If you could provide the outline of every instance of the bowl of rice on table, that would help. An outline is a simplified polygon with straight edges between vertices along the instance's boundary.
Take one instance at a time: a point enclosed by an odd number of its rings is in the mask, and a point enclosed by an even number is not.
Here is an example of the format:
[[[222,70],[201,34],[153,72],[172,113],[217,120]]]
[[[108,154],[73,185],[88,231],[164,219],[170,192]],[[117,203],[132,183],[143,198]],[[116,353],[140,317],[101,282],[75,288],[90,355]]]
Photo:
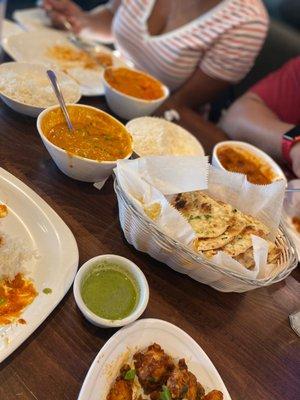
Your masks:
[[[37,64],[13,62],[10,62],[0,65],[0,96],[4,103],[15,111],[19,113],[33,117],[37,117],[44,109],[57,104],[57,100],[52,88],[50,82],[46,73],[47,67]],[[66,102],[69,103],[77,103],[81,96],[80,88],[74,80],[62,72],[56,72],[59,84]]]

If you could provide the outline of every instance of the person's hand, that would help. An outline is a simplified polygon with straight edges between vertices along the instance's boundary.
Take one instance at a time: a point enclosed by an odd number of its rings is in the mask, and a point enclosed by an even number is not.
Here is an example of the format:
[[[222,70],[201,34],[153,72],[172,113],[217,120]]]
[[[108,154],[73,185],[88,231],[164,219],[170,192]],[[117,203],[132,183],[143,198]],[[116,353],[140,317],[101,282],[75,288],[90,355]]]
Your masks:
[[[68,28],[68,24],[77,34],[86,24],[86,18],[85,14],[82,9],[70,0],[43,0],[43,7],[46,11],[48,15],[51,19],[54,26],[60,28]]]
[[[299,142],[292,147],[290,154],[292,162],[292,167],[293,171],[298,178],[300,178],[300,142]]]

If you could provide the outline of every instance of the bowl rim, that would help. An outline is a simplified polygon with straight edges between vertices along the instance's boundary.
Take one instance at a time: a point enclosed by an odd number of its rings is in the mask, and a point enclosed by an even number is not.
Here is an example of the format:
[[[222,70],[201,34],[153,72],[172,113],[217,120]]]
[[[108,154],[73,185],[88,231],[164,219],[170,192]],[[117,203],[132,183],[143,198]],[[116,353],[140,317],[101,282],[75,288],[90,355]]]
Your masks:
[[[41,112],[47,109],[48,108],[55,106],[56,105],[48,106],[40,106],[32,105],[20,101],[8,96],[0,89],[0,95],[1,97],[5,97],[8,101],[13,102],[21,106],[28,108],[30,108],[35,111],[39,111]],[[78,91],[77,97],[76,98],[73,103],[68,103],[71,104],[75,104],[81,99],[82,95],[80,87],[76,81],[68,75],[62,71],[56,71],[56,72],[65,76],[77,87]],[[45,65],[36,63],[24,62],[13,61],[9,61],[9,62],[2,63],[0,66],[0,73],[2,66],[13,64],[21,65],[20,64],[29,66],[40,67],[46,67]]]
[[[149,301],[149,286],[146,277],[140,268],[130,260],[121,256],[113,254],[103,254],[92,258],[87,261],[81,266],[76,275],[73,285],[73,292],[76,303],[78,307],[84,316],[86,318],[91,322],[92,320],[95,325],[109,328],[125,326],[131,323],[139,318],[145,310]],[[138,303],[132,313],[123,319],[115,320],[111,320],[100,317],[94,313],[87,307],[82,298],[81,291],[81,283],[86,274],[94,268],[96,263],[105,260],[112,261],[117,263],[120,261],[128,266],[128,270],[135,280],[140,292],[140,297]],[[120,268],[126,270],[121,264]]]
[[[69,155],[67,151],[57,146],[50,141],[46,136],[42,130],[41,125],[42,120],[46,114],[54,109],[59,108],[59,105],[54,105],[47,108],[40,113],[37,118],[36,124],[38,132],[42,139],[46,141],[50,146],[54,148],[58,151],[67,155]],[[110,114],[102,110],[92,106],[82,104],[72,103],[67,103],[66,106],[71,106],[92,109],[98,112],[106,114],[125,129],[131,138],[132,144],[131,152],[126,155],[122,160],[130,158],[133,152],[133,141],[132,137],[130,133],[124,125]],[[97,165],[101,164],[110,165],[115,165],[119,159],[112,161],[101,161],[90,159],[74,154],[71,155],[71,156],[86,162]]]
[[[276,161],[263,150],[259,148],[252,144],[242,141],[230,140],[226,140],[228,141],[222,141],[217,143],[214,147],[212,153],[212,160],[214,159],[218,162],[218,167],[228,171],[222,164],[218,156],[217,151],[221,146],[226,145],[234,145],[243,147],[253,151],[256,155],[262,157],[265,161],[269,163],[270,165],[274,170],[277,179],[273,180],[273,182],[272,183],[278,180],[283,179],[287,182],[287,179],[282,169]]]
[[[163,83],[159,80],[151,75],[145,72],[138,69],[127,67],[117,67],[111,66],[111,67],[104,68],[106,69],[102,72],[102,78],[104,85],[108,87],[111,91],[128,99],[136,101],[147,104],[153,104],[164,100],[168,97],[170,93],[170,89]],[[105,74],[106,70],[113,69],[121,69],[119,68],[123,68],[131,70],[137,72],[141,73],[146,76],[156,80],[160,83],[163,88],[164,92],[163,96],[157,99],[149,100],[143,99],[126,94],[116,89],[109,84],[105,78]]]

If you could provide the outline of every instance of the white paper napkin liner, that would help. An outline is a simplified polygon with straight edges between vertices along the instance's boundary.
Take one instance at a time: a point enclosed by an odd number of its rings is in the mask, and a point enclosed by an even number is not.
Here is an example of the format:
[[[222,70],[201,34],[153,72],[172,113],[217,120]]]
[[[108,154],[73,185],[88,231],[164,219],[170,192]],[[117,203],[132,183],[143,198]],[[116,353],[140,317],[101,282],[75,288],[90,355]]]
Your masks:
[[[161,203],[162,211],[156,223],[164,233],[191,248],[191,244],[195,237],[195,233],[190,225],[180,213],[170,205],[163,195],[154,185],[161,187],[169,187],[163,194],[175,194],[186,191],[203,190],[205,169],[202,162],[196,166],[197,162],[204,157],[188,157],[161,156],[157,157],[148,157],[143,159],[118,161],[117,166],[114,171],[123,190],[129,195],[141,212],[145,214],[143,206],[147,206],[157,202]],[[218,199],[228,203],[245,213],[252,215],[267,225],[271,232],[269,236],[270,241],[275,239],[280,220],[285,187],[285,181],[277,181],[270,185],[255,185],[248,182],[245,175],[233,173],[210,166],[208,180],[209,193]],[[267,241],[253,235],[253,243],[255,267],[250,271],[227,254],[219,251],[212,259],[215,263],[223,267],[236,272],[243,276],[254,279],[259,276],[262,280],[272,272],[272,266],[266,264],[268,249]],[[180,183],[177,179],[177,171],[182,168],[183,173],[179,174]],[[201,185],[197,179],[197,175],[202,175]],[[190,185],[185,181],[192,177]],[[174,164],[175,157],[179,163]],[[201,164],[203,169],[197,169]]]
[[[208,193],[220,200],[230,204],[241,211],[256,218],[265,224],[270,230],[270,234],[268,238],[272,241],[275,240],[282,213],[282,208],[286,184],[285,180],[280,180],[268,185],[256,185],[249,182],[245,175],[231,172],[223,170],[210,166],[208,180]]]
[[[139,175],[125,164],[120,168],[116,168],[115,171],[118,181],[121,187],[130,198],[140,212],[148,218],[145,214],[144,207],[148,207],[154,203],[159,203],[161,206],[161,213],[155,223],[160,230],[166,235],[192,248],[192,243],[196,236],[190,225],[187,221],[167,200],[161,192],[142,179]]]
[[[162,193],[167,195],[206,189],[207,187],[209,165],[207,156],[150,156],[131,160],[121,160],[117,162],[117,168],[126,168],[134,171],[143,179]]]

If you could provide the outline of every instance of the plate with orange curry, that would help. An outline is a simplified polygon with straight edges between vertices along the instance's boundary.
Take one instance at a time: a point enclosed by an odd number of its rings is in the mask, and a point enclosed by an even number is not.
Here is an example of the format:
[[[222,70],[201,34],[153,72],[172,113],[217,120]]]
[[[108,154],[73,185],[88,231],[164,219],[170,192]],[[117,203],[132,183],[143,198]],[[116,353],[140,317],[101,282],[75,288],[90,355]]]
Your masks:
[[[63,221],[42,198],[27,186],[7,171],[0,167],[0,325],[0,363],[26,340],[48,316],[65,295],[72,283],[78,267],[78,248],[73,234]]]

